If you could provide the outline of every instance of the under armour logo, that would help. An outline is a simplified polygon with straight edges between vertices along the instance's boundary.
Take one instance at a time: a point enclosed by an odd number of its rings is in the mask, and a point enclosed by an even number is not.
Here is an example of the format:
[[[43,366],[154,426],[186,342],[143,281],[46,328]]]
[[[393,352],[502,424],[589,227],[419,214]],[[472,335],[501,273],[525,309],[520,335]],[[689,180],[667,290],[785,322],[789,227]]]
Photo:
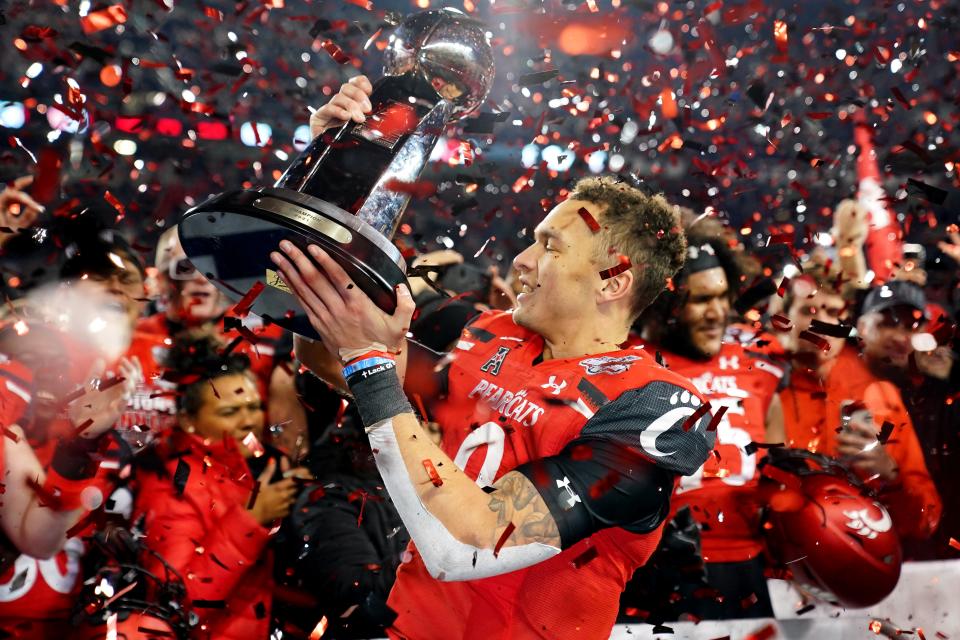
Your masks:
[[[557,384],[556,377],[557,376],[551,375],[546,383],[541,385],[541,388],[546,389],[552,389],[552,395],[559,395],[562,390],[568,385],[563,379]]]
[[[733,369],[739,369],[739,360],[738,356],[732,356],[728,357],[724,356],[720,356],[719,361],[719,365],[721,370]]]
[[[508,347],[500,346],[497,351],[485,364],[480,367],[481,371],[489,373],[494,376],[498,375],[498,374],[506,356],[510,350]]]
[[[567,495],[565,509],[568,510],[574,506],[577,503],[581,502],[580,496],[575,493],[570,486],[570,481],[568,477],[564,476],[563,480],[556,480],[557,487],[566,491]]]

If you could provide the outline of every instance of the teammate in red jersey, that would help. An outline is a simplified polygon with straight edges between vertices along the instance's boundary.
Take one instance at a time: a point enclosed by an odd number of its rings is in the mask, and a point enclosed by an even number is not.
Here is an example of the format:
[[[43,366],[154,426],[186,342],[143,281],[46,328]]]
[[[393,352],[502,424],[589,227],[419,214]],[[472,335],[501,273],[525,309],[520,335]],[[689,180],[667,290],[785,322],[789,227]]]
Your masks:
[[[159,273],[163,311],[142,319],[137,324],[131,351],[139,356],[144,366],[147,382],[131,400],[131,405],[123,420],[126,426],[136,425],[158,431],[168,431],[175,423],[174,381],[163,380],[163,363],[175,334],[186,329],[208,331],[226,344],[237,342],[231,351],[245,354],[249,359],[262,398],[266,399],[269,423],[280,426],[274,435],[278,446],[295,457],[300,455],[299,446],[305,446],[306,418],[295,391],[293,372],[289,367],[278,366],[277,352],[283,333],[279,326],[266,324],[252,313],[236,320],[240,327],[227,324],[229,304],[226,298],[191,265],[179,242],[174,228],[159,238],[155,262]]]
[[[316,344],[308,364],[342,387],[346,379],[368,433],[383,480],[414,542],[411,561],[400,568],[390,604],[399,616],[389,633],[394,637],[427,638],[598,638],[610,635],[623,585],[655,548],[678,476],[694,472],[706,460],[713,438],[703,400],[689,382],[663,369],[641,349],[621,348],[634,318],[656,297],[683,262],[685,243],[676,209],[664,200],[610,179],[587,179],[535,228],[535,243],[514,259],[524,287],[513,313],[486,312],[468,328],[441,377],[448,402],[436,412],[445,435],[442,447],[433,444],[406,400],[400,379],[409,355],[403,340],[414,306],[406,287],[398,287],[399,305],[392,317],[379,310],[319,247],[309,247],[310,258],[286,241],[272,257],[308,313],[326,348],[346,365],[339,380]],[[358,80],[350,91],[370,92]]]
[[[644,316],[645,337],[655,341],[666,367],[690,379],[715,410],[724,411],[717,425],[717,444],[714,454],[695,474],[682,478],[673,501],[674,511],[687,505],[701,528],[702,551],[708,585],[715,591],[696,598],[681,606],[699,618],[718,619],[773,616],[773,612],[763,572],[763,546],[759,518],[760,513],[758,455],[762,455],[755,443],[783,443],[783,418],[777,390],[785,374],[782,367],[724,337],[731,318],[731,304],[741,282],[742,262],[723,236],[711,231],[704,220],[687,228],[688,247],[686,263],[675,281],[675,289],[661,296]],[[723,599],[713,597],[716,591]]]
[[[116,288],[101,280],[90,278],[59,285],[47,295],[27,300],[0,329],[0,455],[0,473],[5,491],[0,506],[0,616],[0,635],[36,638],[62,638],[80,581],[80,558],[84,545],[79,539],[67,537],[86,511],[102,504],[111,484],[111,468],[106,436],[140,377],[137,363],[122,359],[115,370],[126,379],[117,384],[90,382],[90,372],[103,368],[94,362],[122,353],[130,336],[123,330],[130,322],[119,309]],[[63,399],[68,394],[76,398],[68,403]]]

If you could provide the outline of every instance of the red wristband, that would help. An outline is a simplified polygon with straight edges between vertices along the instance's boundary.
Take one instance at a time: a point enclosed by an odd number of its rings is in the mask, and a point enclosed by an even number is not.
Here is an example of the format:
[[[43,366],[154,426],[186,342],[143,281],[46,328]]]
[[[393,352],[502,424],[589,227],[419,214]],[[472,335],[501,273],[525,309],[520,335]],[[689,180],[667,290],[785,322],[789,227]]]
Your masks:
[[[345,362],[343,366],[345,368],[359,361],[373,357],[378,357],[387,358],[394,361],[396,358],[395,354],[388,352],[377,350],[370,350]]]

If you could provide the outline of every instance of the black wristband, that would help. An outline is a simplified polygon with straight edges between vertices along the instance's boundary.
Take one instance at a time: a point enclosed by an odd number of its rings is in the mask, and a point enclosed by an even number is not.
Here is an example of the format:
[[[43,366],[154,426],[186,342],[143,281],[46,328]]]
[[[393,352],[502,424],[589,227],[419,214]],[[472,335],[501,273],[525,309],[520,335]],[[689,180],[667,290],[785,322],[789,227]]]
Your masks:
[[[404,392],[396,372],[394,362],[380,363],[375,367],[358,371],[348,377],[347,382],[353,396],[355,405],[365,426],[370,427],[382,421],[403,413],[413,413],[413,410]]]
[[[99,449],[101,437],[90,439],[77,437],[75,438],[59,440],[55,448],[51,463],[51,467],[62,477],[71,480],[82,480],[94,476],[99,465],[90,455]]]

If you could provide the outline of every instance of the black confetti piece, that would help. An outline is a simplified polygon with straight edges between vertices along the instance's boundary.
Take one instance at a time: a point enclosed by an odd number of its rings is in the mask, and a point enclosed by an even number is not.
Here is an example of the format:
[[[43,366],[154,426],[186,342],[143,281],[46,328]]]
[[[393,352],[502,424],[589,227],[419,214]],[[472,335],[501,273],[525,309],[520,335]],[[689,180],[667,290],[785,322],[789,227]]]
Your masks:
[[[894,428],[894,424],[888,421],[884,421],[881,427],[880,431],[878,435],[878,439],[881,444],[886,444],[888,440],[891,435]]]
[[[549,71],[536,72],[524,75],[519,78],[517,82],[519,86],[524,87],[539,85],[544,83],[558,76],[559,74],[559,70],[547,70]]]
[[[829,323],[814,319],[811,322],[809,330],[813,333],[820,335],[828,336],[838,338],[848,338],[853,329],[853,325],[839,323],[837,324]]]
[[[190,473],[190,466],[183,458],[179,458],[173,479],[173,484],[178,496],[179,495],[183,495]]]

